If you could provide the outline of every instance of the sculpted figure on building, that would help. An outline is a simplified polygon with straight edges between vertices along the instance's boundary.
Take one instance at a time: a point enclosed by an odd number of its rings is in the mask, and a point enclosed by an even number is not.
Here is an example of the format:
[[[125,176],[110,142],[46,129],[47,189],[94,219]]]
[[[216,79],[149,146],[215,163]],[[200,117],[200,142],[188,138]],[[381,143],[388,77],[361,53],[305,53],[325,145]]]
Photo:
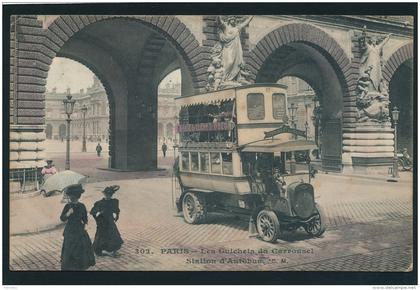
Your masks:
[[[359,39],[360,48],[362,53],[360,64],[358,84],[357,88],[358,92],[357,104],[360,122],[372,121],[375,122],[389,121],[389,100],[388,89],[384,80],[382,72],[383,66],[383,48],[389,39],[390,38],[390,34],[384,37],[367,36],[365,27],[361,37]]]
[[[249,75],[249,72],[245,70],[245,66],[243,58],[243,54],[240,36],[242,29],[252,21],[252,16],[241,20],[242,17],[234,16],[218,16],[217,21],[218,19],[219,40],[212,49],[212,62],[208,69],[209,76],[208,81],[207,90],[214,90],[237,86],[250,83],[248,79]]]

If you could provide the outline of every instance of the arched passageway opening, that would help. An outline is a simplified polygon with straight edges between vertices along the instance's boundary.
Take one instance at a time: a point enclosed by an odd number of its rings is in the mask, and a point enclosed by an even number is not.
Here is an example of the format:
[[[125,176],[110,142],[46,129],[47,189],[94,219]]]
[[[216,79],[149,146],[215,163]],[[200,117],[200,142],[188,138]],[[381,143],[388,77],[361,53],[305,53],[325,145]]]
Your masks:
[[[59,127],[59,133],[58,135],[60,140],[63,141],[66,137],[66,126],[65,124],[61,124]]]
[[[306,82],[313,90],[317,96],[316,101],[319,107],[317,111],[319,144],[323,144],[321,153],[322,165],[325,170],[338,171],[342,170],[342,129],[344,98],[348,93],[347,82],[342,71],[344,67],[349,66],[349,62],[340,46],[324,32],[319,29],[309,25],[304,25],[306,30],[313,30],[320,34],[324,34],[329,43],[328,48],[322,43],[316,43],[309,33],[299,36],[294,39],[277,36],[297,25],[282,27],[263,38],[251,54],[251,59],[258,59],[256,63],[260,62],[258,69],[254,69],[256,83],[276,82],[284,77],[296,77]],[[265,53],[261,54],[264,49]]]
[[[171,71],[179,68],[182,79],[180,87],[183,94],[191,94],[197,90],[197,82],[193,64],[191,60],[194,48],[198,48],[198,43],[186,27],[175,17],[163,17],[156,23],[151,19],[138,16],[89,17],[79,16],[68,16],[57,19],[48,29],[47,36],[51,39],[61,38],[61,45],[55,55],[76,60],[90,68],[101,81],[108,97],[110,117],[109,132],[109,150],[110,158],[109,167],[124,170],[145,170],[157,168],[158,152],[158,86],[162,79]],[[178,27],[180,33],[175,31]]]
[[[47,124],[46,127],[45,131],[46,135],[47,140],[48,139],[52,139],[52,134],[53,128],[51,124]]]
[[[319,99],[315,91],[307,82],[300,78],[291,76],[285,76],[276,82],[287,86],[287,96],[288,110],[291,120],[292,125],[298,129],[306,132],[308,140],[312,140],[317,144],[320,149],[322,149],[321,138],[322,128],[322,124],[318,114],[320,109],[320,104]],[[320,154],[319,151],[316,157],[320,158]]]
[[[164,168],[172,165],[173,159],[173,147],[177,142],[174,130],[176,129],[173,124],[177,124],[177,109],[175,103],[175,98],[181,95],[181,88],[182,78],[180,69],[175,69],[167,74],[160,82],[158,88],[158,120],[159,124],[158,137],[158,148],[159,152],[158,167]],[[164,157],[162,148],[165,143],[167,150]]]
[[[399,66],[393,75],[390,82],[389,87],[391,105],[390,110],[396,107],[400,110],[397,131],[397,147],[399,151],[406,147],[411,157],[413,154],[413,140],[414,122],[413,109],[414,111],[413,102],[413,59],[408,59]]]
[[[104,87],[99,79],[89,68],[78,62],[68,58],[60,57],[55,57],[50,67],[49,74],[46,85],[45,102],[45,120],[48,124],[46,127],[46,135],[50,134],[49,140],[45,141],[45,151],[48,158],[54,159],[55,164],[60,168],[64,168],[66,146],[65,141],[67,137],[67,127],[66,122],[67,116],[64,111],[63,101],[70,95],[75,102],[71,116],[70,129],[70,145],[71,159],[74,165],[80,164],[80,159],[90,158],[89,156],[81,154],[85,152],[89,154],[96,155],[96,147],[98,143],[102,146],[101,159],[94,158],[95,162],[88,163],[93,167],[108,167],[109,116],[109,110],[108,97]]]

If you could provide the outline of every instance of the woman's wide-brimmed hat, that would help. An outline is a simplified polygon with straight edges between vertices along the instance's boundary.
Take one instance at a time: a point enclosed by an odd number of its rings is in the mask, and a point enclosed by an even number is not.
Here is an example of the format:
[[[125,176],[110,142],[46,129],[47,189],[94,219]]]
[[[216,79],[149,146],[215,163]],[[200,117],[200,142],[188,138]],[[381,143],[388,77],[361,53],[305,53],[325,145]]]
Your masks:
[[[112,195],[121,188],[120,187],[119,185],[113,185],[111,186],[106,187],[102,192],[103,192],[103,193]]]
[[[81,194],[84,193],[84,190],[81,184],[74,184],[76,185],[72,185],[68,186],[65,190],[65,193],[69,196],[79,196],[79,198]]]

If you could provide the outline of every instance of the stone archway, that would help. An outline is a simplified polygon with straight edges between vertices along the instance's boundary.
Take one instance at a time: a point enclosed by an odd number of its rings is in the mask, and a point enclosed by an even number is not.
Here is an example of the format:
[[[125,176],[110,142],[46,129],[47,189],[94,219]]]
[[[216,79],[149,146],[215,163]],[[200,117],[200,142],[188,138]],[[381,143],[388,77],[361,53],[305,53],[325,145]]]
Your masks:
[[[295,23],[282,26],[270,32],[258,42],[255,48],[251,51],[247,61],[253,80],[258,83],[269,82],[276,82],[284,76],[294,76],[303,79],[316,91],[323,109],[322,120],[323,133],[322,138],[323,148],[322,161],[324,169],[341,171],[342,161],[342,126],[355,121],[355,109],[352,103],[349,88],[352,84],[352,69],[350,60],[341,46],[330,36],[324,31],[312,25],[300,23]]]
[[[409,43],[404,45],[395,51],[389,58],[385,63],[383,71],[383,75],[386,81],[389,83],[397,69],[406,61],[410,59],[413,59],[413,43]]]
[[[51,124],[47,124],[46,127],[45,131],[46,135],[47,140],[48,139],[52,139],[53,130],[53,126]]]
[[[59,127],[59,138],[60,140],[64,140],[66,137],[66,135],[67,129],[65,124],[60,124]]]
[[[47,70],[54,56],[64,56],[78,61],[90,68],[100,78],[106,89],[110,107],[110,167],[131,170],[140,170],[157,168],[157,87],[162,73],[176,61],[181,69],[183,93],[193,93],[199,91],[204,84],[205,74],[202,74],[198,56],[201,50],[198,42],[190,31],[180,20],[173,16],[84,16],[69,15],[57,17],[46,29],[43,45],[47,53],[43,55],[43,62],[47,65],[43,70]]]
[[[390,110],[396,106],[400,111],[397,132],[397,149],[400,150],[406,147],[412,157],[414,152],[413,143],[414,128],[413,103],[413,91],[414,87],[413,83],[414,79],[413,60],[413,43],[408,43],[395,51],[386,62],[384,68],[384,77],[388,84],[390,99],[391,103]]]

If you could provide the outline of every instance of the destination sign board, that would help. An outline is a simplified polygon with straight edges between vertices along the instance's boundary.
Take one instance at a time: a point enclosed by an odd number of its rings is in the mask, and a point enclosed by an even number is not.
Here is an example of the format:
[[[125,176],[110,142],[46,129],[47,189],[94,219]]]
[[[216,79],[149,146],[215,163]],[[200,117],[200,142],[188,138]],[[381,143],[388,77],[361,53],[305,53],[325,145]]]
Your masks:
[[[229,131],[233,129],[234,127],[234,123],[230,122],[214,122],[212,123],[207,123],[187,124],[181,124],[177,126],[177,131],[178,133],[191,132],[197,132],[218,131]]]

